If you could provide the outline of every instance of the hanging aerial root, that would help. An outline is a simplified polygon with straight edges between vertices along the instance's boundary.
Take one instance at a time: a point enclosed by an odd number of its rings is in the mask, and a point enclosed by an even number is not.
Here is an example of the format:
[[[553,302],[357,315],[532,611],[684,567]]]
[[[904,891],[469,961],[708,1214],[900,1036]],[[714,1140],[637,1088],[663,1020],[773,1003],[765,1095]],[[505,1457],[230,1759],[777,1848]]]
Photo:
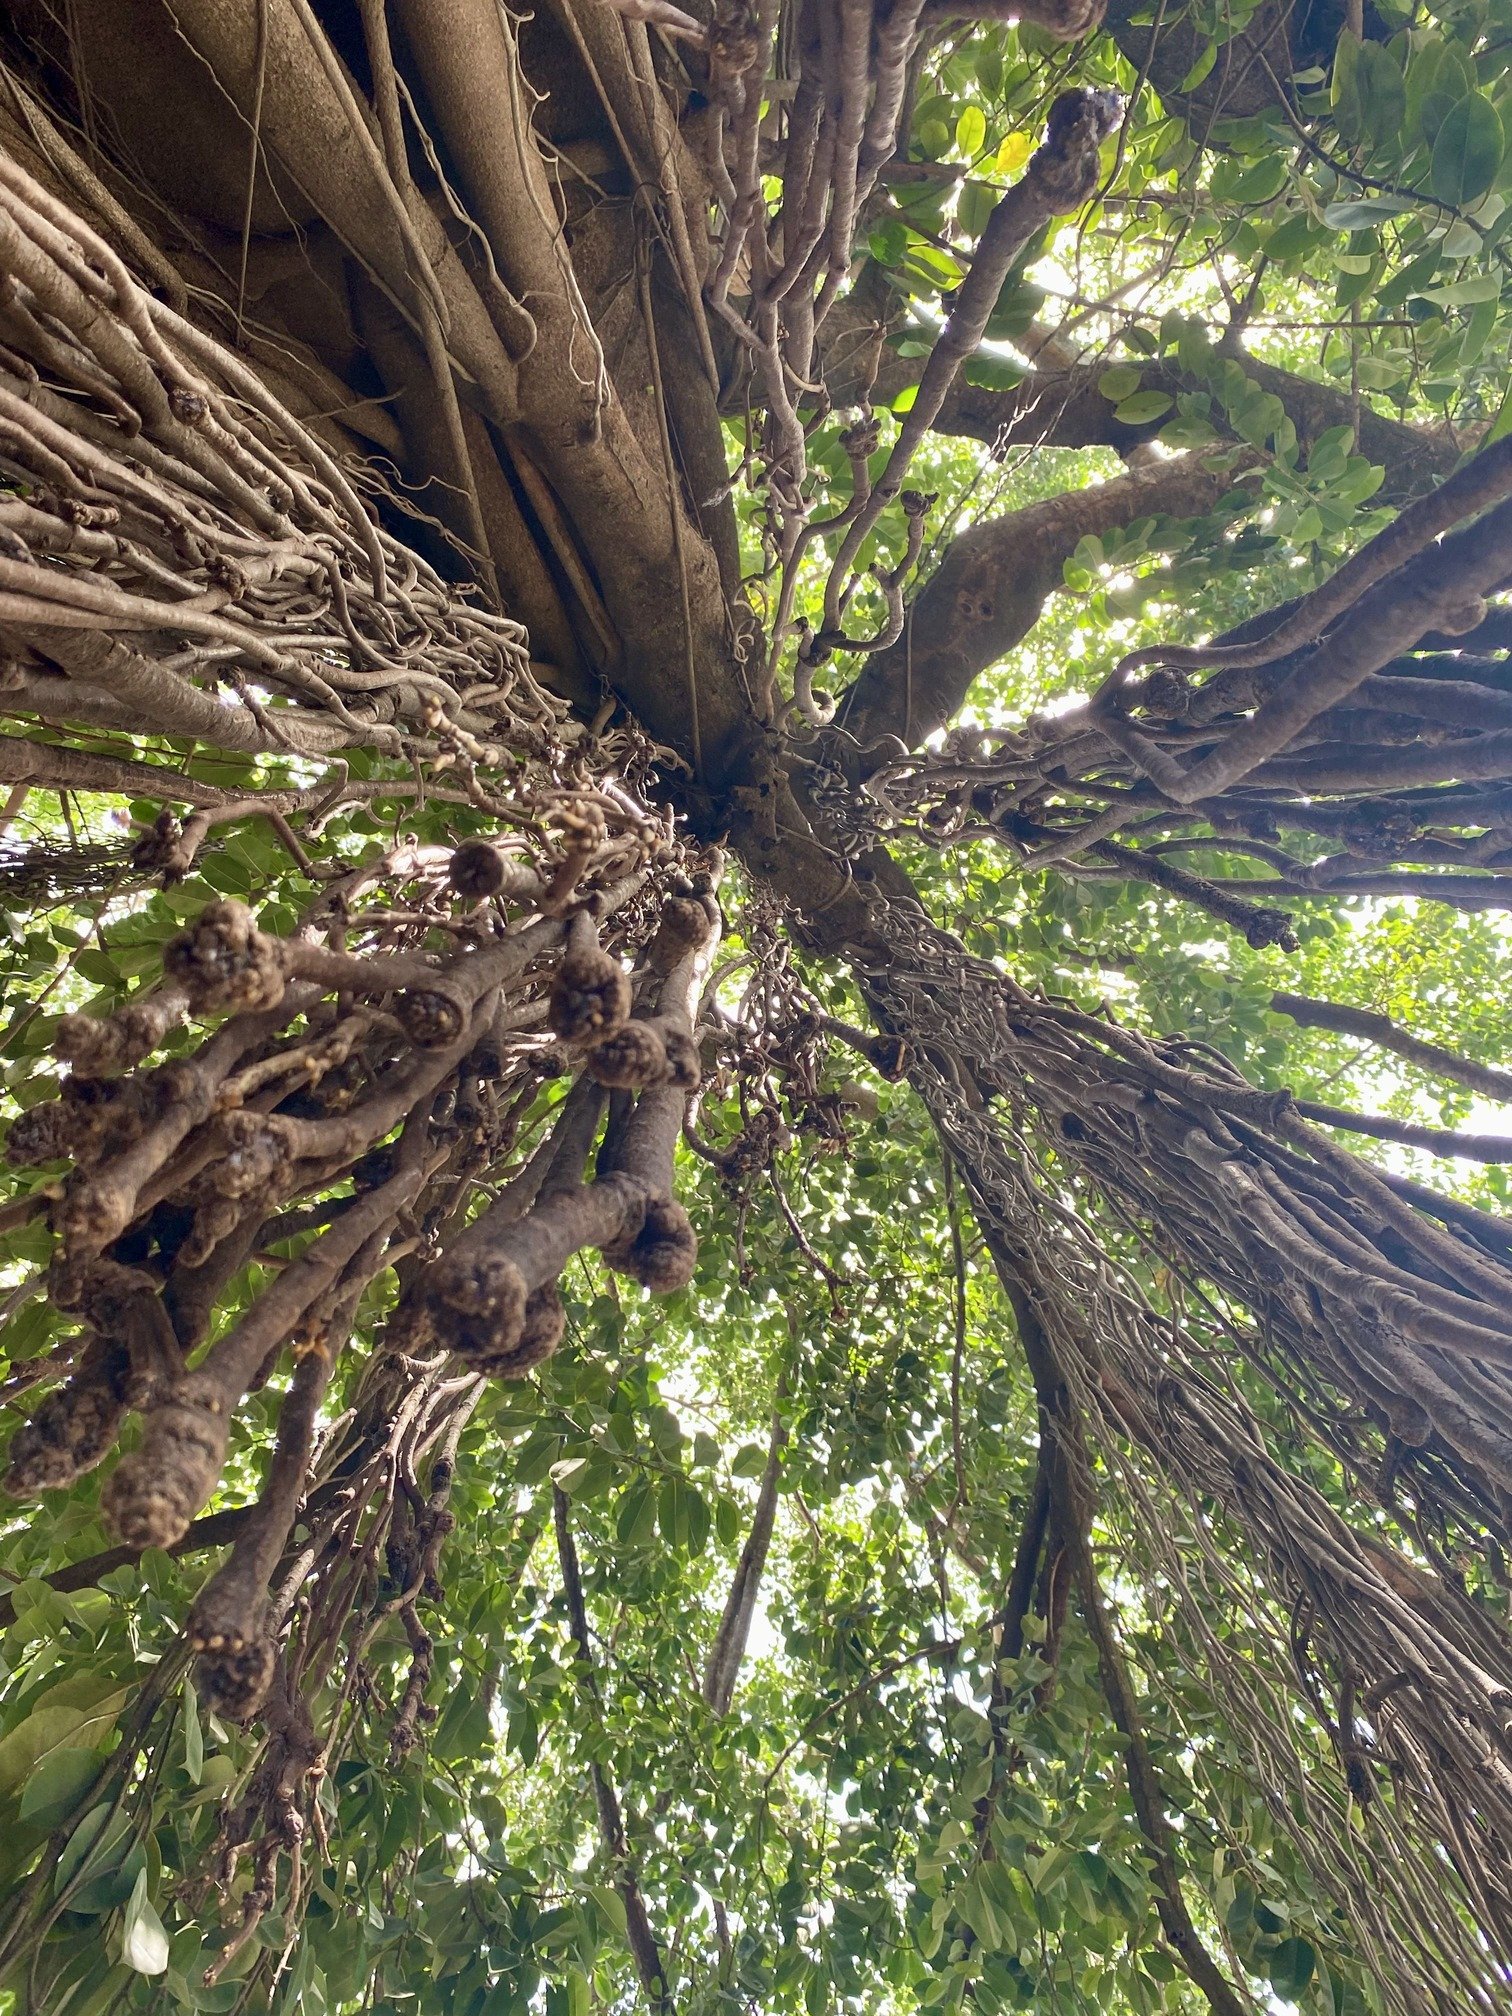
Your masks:
[[[460,596],[427,563],[386,534],[346,468],[244,359],[145,288],[100,234],[0,148],[6,359],[0,398],[6,462],[22,486],[0,498],[0,616],[11,655],[7,705],[52,721],[181,736],[257,756],[318,756],[352,745],[402,758],[504,747],[535,752],[576,735],[532,674],[522,625]],[[143,849],[142,868],[180,876],[204,835],[185,833],[181,849],[167,824]],[[151,256],[148,241],[136,234],[128,250]],[[389,487],[373,467],[361,487]]]
[[[195,1598],[185,1632],[198,1657],[195,1679],[208,1706],[240,1722],[257,1713],[269,1693],[277,1663],[277,1624],[270,1587],[294,1524],[315,1444],[316,1418],[363,1289],[381,1261],[386,1232],[372,1233],[343,1278],[307,1315],[295,1347],[298,1363],[281,1409],[268,1481],[250,1518],[238,1534],[228,1559]],[[424,1138],[416,1128],[399,1147],[412,1169]]]
[[[1452,1476],[1451,1499],[1506,1546],[1512,1500],[1512,1270],[1494,1218],[1465,1207],[1441,1224],[1367,1161],[1348,1154],[1301,1117],[1289,1096],[1259,1091],[1217,1054],[1140,1037],[1114,1020],[1031,995],[901,906],[877,904],[873,920],[891,944],[891,962],[869,984],[880,1019],[906,1036],[921,1059],[949,1028],[951,1052],[981,1095],[996,1095],[1015,1125],[1055,1142],[1059,1156],[1129,1224],[1150,1229],[1161,1250],[1253,1314],[1279,1364],[1307,1369],[1394,1433],[1396,1422],[1427,1424],[1428,1434],[1402,1457],[1414,1488],[1437,1488]]]
[[[1110,1260],[1087,1221],[1039,1183],[1032,1134],[1011,1110],[986,1106],[933,1057],[921,1056],[915,1079],[965,1180],[1047,1409],[1040,1429],[1054,1455],[1074,1454],[1085,1428],[1099,1441],[1098,1512],[1132,1587],[1142,1585],[1141,1632],[1160,1630],[1147,1684],[1161,1686],[1167,1658],[1197,1664],[1242,1742],[1210,1780],[1200,1739],[1184,1767],[1198,1796],[1217,1813],[1229,1809],[1234,1767],[1249,1774],[1330,1909],[1358,1929],[1392,2016],[1435,2010],[1500,2008],[1512,1936],[1503,1844],[1512,1828],[1512,1750],[1508,1738],[1512,1654],[1497,1606],[1475,1600],[1441,1550],[1446,1513],[1424,1472],[1415,1521],[1428,1566],[1394,1549],[1376,1510],[1347,1517],[1348,1487],[1365,1454],[1342,1443],[1344,1495],[1308,1480],[1323,1451],[1273,1453],[1275,1418],[1253,1412],[1226,1368],[1236,1346],[1251,1343],[1197,1298],[1187,1315],[1150,1308],[1133,1276]],[[1287,1417],[1325,1435],[1339,1416],[1302,1352],[1284,1372],[1305,1385]],[[1174,1850],[1157,1798],[1140,1816]],[[1244,1846],[1233,1841],[1227,1866],[1243,1868]],[[1082,1496],[1094,1475],[1082,1464]]]

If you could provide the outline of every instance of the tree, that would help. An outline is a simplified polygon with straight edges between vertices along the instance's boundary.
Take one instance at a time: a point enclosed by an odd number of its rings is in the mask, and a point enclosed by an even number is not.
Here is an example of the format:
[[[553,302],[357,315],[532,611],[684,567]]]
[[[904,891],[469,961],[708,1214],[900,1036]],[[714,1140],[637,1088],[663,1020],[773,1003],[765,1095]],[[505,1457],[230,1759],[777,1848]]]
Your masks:
[[[5,805],[8,1438],[0,1989],[14,2009],[419,2010],[898,2006],[1431,2012],[1504,2007],[1512,1965],[1508,1143],[1484,1105],[1506,1099],[1512,416],[1506,373],[1506,25],[1497,9],[1111,10],[1064,0],[546,0],[527,18],[487,0],[80,0],[12,10],[0,98],[0,597]]]

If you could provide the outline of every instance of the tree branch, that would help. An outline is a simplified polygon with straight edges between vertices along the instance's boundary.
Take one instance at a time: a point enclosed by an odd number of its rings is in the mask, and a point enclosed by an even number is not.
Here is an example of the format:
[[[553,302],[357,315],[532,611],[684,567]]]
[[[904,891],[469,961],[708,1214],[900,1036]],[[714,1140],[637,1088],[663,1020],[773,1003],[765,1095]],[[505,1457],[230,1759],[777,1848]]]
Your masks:
[[[850,689],[837,719],[864,749],[886,734],[912,747],[949,722],[960,709],[975,678],[1023,640],[1037,621],[1049,596],[1064,585],[1064,565],[1082,539],[1147,515],[1190,517],[1210,511],[1234,481],[1232,471],[1213,469],[1193,456],[1184,456],[1082,490],[1069,492],[969,528],[957,536],[910,608],[900,642],[875,656]]]
[[[1278,990],[1271,998],[1270,1008],[1305,1027],[1360,1037],[1391,1051],[1429,1075],[1446,1078],[1485,1097],[1502,1102],[1512,1102],[1512,1073],[1468,1058],[1411,1034],[1384,1014]]]
[[[654,2009],[661,2011],[674,2007],[662,1958],[645,1904],[616,1788],[596,1758],[590,1764],[601,1842],[616,1875],[616,1885],[625,1908],[628,1943],[641,1985]],[[554,1484],[552,1496],[554,1528],[581,1688],[597,1720],[602,1723],[602,1700],[596,1676],[579,1559],[571,1526],[571,1500]]]
[[[788,1433],[780,1411],[774,1409],[767,1456],[752,1521],[732,1582],[718,1629],[706,1663],[702,1686],[703,1700],[720,1716],[728,1713],[748,1637],[775,1522],[782,1455]]]

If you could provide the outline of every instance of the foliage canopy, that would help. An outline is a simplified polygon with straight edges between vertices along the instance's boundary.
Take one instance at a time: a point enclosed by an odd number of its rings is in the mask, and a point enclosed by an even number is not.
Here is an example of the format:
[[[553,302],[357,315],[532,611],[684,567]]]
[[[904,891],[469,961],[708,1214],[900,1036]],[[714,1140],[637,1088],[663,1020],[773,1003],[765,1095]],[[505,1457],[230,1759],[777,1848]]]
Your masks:
[[[1503,1106],[1512,1095],[1512,368],[1512,9],[1469,4],[925,0],[336,0],[23,0],[0,30],[0,1077],[9,1125],[0,1220],[10,1511],[0,1530],[0,2007],[72,2016],[136,2009],[404,2016],[933,2009],[1487,2016],[1512,2000],[1511,1245]]]

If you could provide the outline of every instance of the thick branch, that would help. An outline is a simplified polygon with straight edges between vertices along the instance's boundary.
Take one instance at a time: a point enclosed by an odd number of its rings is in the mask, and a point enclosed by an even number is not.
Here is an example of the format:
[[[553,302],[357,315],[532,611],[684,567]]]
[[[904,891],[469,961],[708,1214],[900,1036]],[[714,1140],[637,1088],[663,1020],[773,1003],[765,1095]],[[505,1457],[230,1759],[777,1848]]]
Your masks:
[[[1108,367],[1105,361],[1058,370],[1036,368],[1010,390],[991,390],[958,380],[939,409],[933,431],[977,440],[1000,454],[1012,446],[1111,447],[1122,454],[1157,435],[1170,414],[1142,423],[1121,422],[1096,383]],[[1295,427],[1304,455],[1321,434],[1340,426],[1357,427],[1356,450],[1386,471],[1378,499],[1399,504],[1449,476],[1459,459],[1453,441],[1378,413],[1362,402],[1357,412],[1348,394],[1241,353],[1236,360],[1262,391],[1279,399]],[[1169,364],[1140,361],[1140,389],[1172,396],[1207,389]],[[883,364],[876,391],[881,397],[911,381],[917,366],[905,358]],[[1220,407],[1212,415],[1213,427],[1225,433],[1225,415]]]
[[[837,720],[865,748],[885,734],[913,746],[955,717],[976,677],[1020,642],[1038,621],[1046,599],[1063,585],[1063,567],[1081,539],[1150,515],[1189,517],[1209,511],[1231,485],[1232,475],[1185,456],[1083,490],[1071,491],[966,529],[950,544],[939,567],[912,604],[900,642],[877,655],[852,686]]]
[[[1362,1038],[1390,1050],[1429,1075],[1446,1078],[1489,1099],[1512,1103],[1512,1073],[1468,1058],[1411,1034],[1385,1014],[1279,991],[1271,997],[1270,1007],[1303,1026]]]

